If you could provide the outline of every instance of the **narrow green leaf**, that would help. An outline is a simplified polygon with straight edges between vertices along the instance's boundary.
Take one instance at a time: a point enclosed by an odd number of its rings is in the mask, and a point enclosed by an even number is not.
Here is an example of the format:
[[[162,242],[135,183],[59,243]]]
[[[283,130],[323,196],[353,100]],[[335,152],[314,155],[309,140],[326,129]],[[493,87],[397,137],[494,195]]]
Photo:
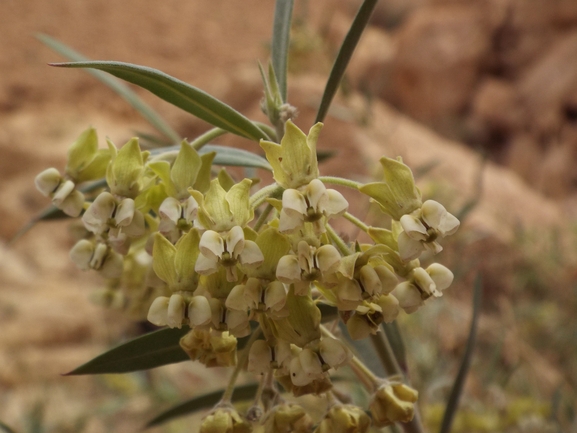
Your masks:
[[[179,134],[163,120],[163,118],[147,104],[134,92],[122,82],[101,71],[95,70],[91,70],[86,72],[88,72],[113,90],[129,103],[135,109],[155,128],[173,142],[180,142],[181,138]],[[41,33],[36,35],[39,40],[53,50],[72,61],[85,62],[91,60],[66,45],[60,41],[47,35]]]
[[[110,350],[64,375],[108,374],[113,373],[124,373],[155,368],[164,365],[186,361],[190,359],[186,353],[182,350],[179,344],[180,338],[191,330],[187,326],[180,329],[164,328],[141,336],[120,345]]]
[[[71,68],[91,68],[104,71],[133,84],[137,85],[151,92],[162,99],[186,111],[211,124],[241,136],[257,141],[261,139],[267,139],[267,135],[250,120],[231,107],[203,91],[184,82],[155,69],[127,63],[108,61],[91,61],[87,62],[53,63],[52,66]]]
[[[347,66],[362,34],[376,5],[378,0],[364,0],[356,15],[340,49],[327,81],[315,122],[322,122],[327,113],[333,98],[339,86]]]
[[[387,337],[393,352],[401,369],[405,376],[408,376],[408,366],[406,356],[406,352],[404,342],[398,326],[396,321],[390,323],[384,323],[381,325]]]
[[[481,276],[477,275],[474,285],[473,306],[473,310],[469,334],[463,358],[449,397],[443,418],[442,424],[440,429],[440,433],[449,433],[456,413],[458,408],[459,402],[471,362],[476,342],[478,322],[481,306],[483,290]]]
[[[294,0],[276,0],[273,26],[272,45],[272,50],[271,54],[273,67],[278,81],[280,92],[283,102],[287,102],[287,84],[288,56],[290,40],[290,33]]]
[[[235,166],[261,168],[269,171],[273,171],[268,161],[261,156],[245,150],[217,145],[206,145],[198,152],[201,154],[212,152],[216,152],[216,156],[212,163],[216,165]]]
[[[147,423],[145,428],[153,427],[173,419],[194,413],[203,409],[212,408],[220,401],[225,390],[221,389],[219,390],[196,397],[181,403],[161,413]],[[253,398],[258,388],[258,384],[254,383],[235,387],[234,393],[232,399],[233,402],[246,401]]]

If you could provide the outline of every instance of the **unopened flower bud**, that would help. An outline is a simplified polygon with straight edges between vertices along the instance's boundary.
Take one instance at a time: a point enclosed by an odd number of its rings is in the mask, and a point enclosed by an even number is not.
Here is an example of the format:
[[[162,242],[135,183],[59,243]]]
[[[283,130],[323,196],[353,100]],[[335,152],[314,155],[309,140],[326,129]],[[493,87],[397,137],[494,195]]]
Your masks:
[[[264,422],[264,429],[265,433],[307,433],[311,431],[313,423],[310,417],[301,406],[294,404],[282,404],[274,407],[266,416]]]

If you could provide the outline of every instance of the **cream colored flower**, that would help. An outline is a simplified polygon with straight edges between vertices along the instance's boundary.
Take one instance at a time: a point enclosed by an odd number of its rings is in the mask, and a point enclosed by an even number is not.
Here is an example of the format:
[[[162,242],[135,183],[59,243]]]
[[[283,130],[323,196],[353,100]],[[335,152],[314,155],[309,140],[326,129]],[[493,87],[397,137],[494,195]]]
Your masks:
[[[35,179],[35,184],[37,188],[44,196],[52,198],[53,205],[60,209],[66,214],[73,217],[79,216],[83,208],[84,202],[84,195],[76,189],[76,185],[73,181],[64,179],[56,168],[49,168],[37,175]]]
[[[414,405],[418,398],[418,392],[406,385],[399,383],[388,383],[381,386],[372,396],[369,408],[373,417],[373,423],[378,427],[384,427],[392,424],[396,422],[401,422],[405,423],[413,420],[415,408]]]
[[[323,217],[329,219],[344,214],[348,208],[348,203],[341,193],[332,189],[327,189],[321,181],[317,179],[313,179],[308,185],[300,190],[294,189],[286,189],[283,194],[282,201],[282,209],[280,214],[279,231],[282,233],[289,233],[302,226],[306,222],[312,223],[316,233],[324,233],[325,230]]]
[[[164,200],[159,209],[160,222],[158,227],[158,231],[174,243],[179,239],[183,231],[187,231],[194,226],[194,220],[197,216],[199,207],[197,201],[191,196],[184,200],[178,200],[172,197],[168,197]]]
[[[239,226],[235,226],[223,235],[209,229],[203,233],[199,244],[200,254],[196,262],[195,269],[199,274],[205,275],[209,275],[217,271],[219,266],[225,267],[227,272],[227,280],[232,282],[237,280],[236,264],[240,264],[249,267],[255,267],[261,264],[265,260],[256,242],[245,239],[243,229]]]
[[[442,296],[442,291],[450,286],[454,278],[453,273],[446,267],[437,263],[432,263],[426,270],[420,267],[413,269],[410,274],[408,280],[399,284],[392,293],[398,300],[400,306],[405,312],[410,314],[423,305],[425,300],[431,297],[438,297]]]
[[[318,248],[311,246],[305,241],[299,241],[297,248],[297,255],[285,255],[279,260],[276,274],[279,281],[289,284],[292,283],[295,285],[295,293],[299,295],[303,295],[307,294],[310,283],[314,281],[321,281],[324,277],[337,271],[341,260],[341,256],[337,249],[331,245],[324,245]]]
[[[399,219],[404,230],[399,234],[398,240],[399,252],[402,260],[406,262],[418,258],[423,251],[428,250],[436,254],[442,251],[442,247],[437,241],[438,238],[442,238],[454,234],[459,227],[460,223],[458,219],[447,211],[440,203],[432,200],[428,200],[423,204],[421,208],[410,214],[404,215]]]
[[[84,270],[92,269],[98,271],[106,278],[120,278],[123,271],[123,259],[121,255],[111,250],[109,246],[100,242],[96,244],[88,240],[84,239],[76,243],[70,252],[70,257],[73,262],[79,269]]]

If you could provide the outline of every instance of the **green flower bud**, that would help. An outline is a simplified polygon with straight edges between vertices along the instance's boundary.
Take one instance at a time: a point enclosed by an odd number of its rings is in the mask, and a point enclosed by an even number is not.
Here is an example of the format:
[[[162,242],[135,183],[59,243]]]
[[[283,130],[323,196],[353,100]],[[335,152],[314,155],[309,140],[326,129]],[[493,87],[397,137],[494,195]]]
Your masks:
[[[373,395],[369,407],[371,413],[373,417],[373,423],[378,427],[384,427],[392,424],[396,422],[401,422],[405,423],[413,420],[415,407],[414,404],[418,398],[418,392],[406,385],[398,383],[387,383],[379,388]]]
[[[219,232],[227,231],[236,226],[243,227],[254,218],[254,213],[249,204],[249,195],[252,182],[250,179],[245,179],[239,183],[234,185],[227,192],[220,184],[217,178],[210,183],[210,187],[204,196],[203,204],[199,202],[200,207],[198,217],[200,224],[207,229]]]
[[[112,194],[129,198],[134,198],[139,194],[141,187],[142,177],[144,169],[144,161],[148,156],[148,152],[141,152],[138,142],[138,138],[133,138],[128,142],[118,151],[112,142],[108,141],[111,156],[111,160],[106,173],[106,179]]]
[[[274,178],[279,185],[285,188],[291,188],[295,189],[307,184],[319,176],[318,165],[316,153],[316,145],[319,133],[322,128],[322,123],[315,124],[310,130],[308,137],[295,125],[290,120],[285,123],[285,134],[282,139],[280,145],[272,142],[261,140],[260,144],[266,153],[266,157],[273,169],[273,174]]]
[[[422,203],[421,198],[421,193],[415,185],[413,175],[409,167],[405,165],[400,157],[396,160],[391,158],[383,157],[380,161],[384,171],[384,182],[369,183],[359,188],[360,191],[374,199],[380,206],[382,210],[394,219],[398,221],[402,216],[410,213],[421,207]]]

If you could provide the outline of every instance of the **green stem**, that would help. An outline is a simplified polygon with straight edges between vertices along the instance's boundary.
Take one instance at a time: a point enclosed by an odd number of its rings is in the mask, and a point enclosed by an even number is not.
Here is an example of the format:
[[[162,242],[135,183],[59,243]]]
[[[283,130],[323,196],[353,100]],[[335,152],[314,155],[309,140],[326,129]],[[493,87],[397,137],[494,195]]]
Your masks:
[[[372,334],[370,337],[372,343],[379,357],[384,368],[388,375],[399,375],[403,378],[403,372],[398,363],[391,346],[385,333],[383,332],[379,332],[376,334]]]
[[[254,194],[250,199],[250,208],[254,209],[261,205],[266,199],[266,198],[274,196],[278,194],[283,189],[278,184],[274,183],[261,189]]]
[[[223,395],[219,404],[225,404],[223,405],[231,404],[231,399],[234,392],[236,382],[238,378],[239,373],[243,368],[247,361],[252,344],[257,340],[261,333],[260,327],[253,332],[235,367],[232,374],[226,389]]]
[[[267,204],[267,205],[259,217],[255,224],[253,228],[257,233],[266,221],[269,215],[273,208],[272,204]]]
[[[220,128],[213,128],[198,137],[190,143],[192,147],[196,150],[200,150],[203,146],[207,144],[212,140],[229,132],[225,130]]]
[[[341,253],[342,254],[346,256],[351,255],[352,253],[344,241],[334,230],[328,223],[325,225],[329,239],[335,244],[337,248]]]
[[[278,138],[274,128],[267,124],[260,122],[252,122],[254,123],[266,134],[271,141],[278,143],[280,140]]]
[[[319,179],[324,183],[332,184],[337,185],[343,186],[357,190],[364,185],[363,184],[349,179],[331,176],[320,176]]]
[[[342,216],[346,219],[365,232],[368,232],[369,226],[353,215],[348,212],[347,212]]]

